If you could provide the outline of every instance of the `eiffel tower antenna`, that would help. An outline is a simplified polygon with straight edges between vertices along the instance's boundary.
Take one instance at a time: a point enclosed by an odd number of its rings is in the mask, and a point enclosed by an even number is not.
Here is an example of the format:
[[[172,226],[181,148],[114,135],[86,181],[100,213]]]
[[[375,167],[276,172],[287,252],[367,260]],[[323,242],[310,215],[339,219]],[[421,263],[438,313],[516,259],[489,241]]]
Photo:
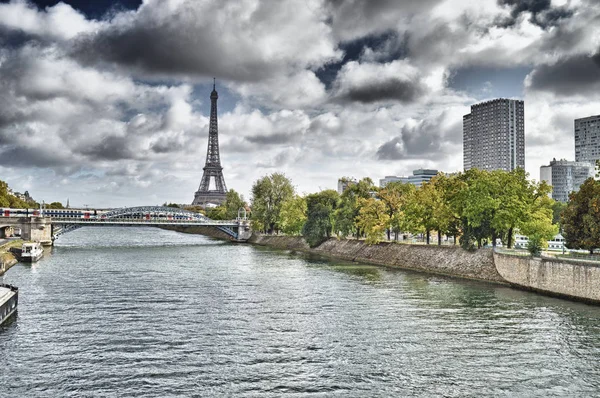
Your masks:
[[[213,77],[213,90],[210,95],[211,102],[209,132],[206,161],[203,174],[198,191],[196,191],[192,205],[205,205],[209,203],[216,204],[220,204],[225,201],[227,190],[223,175],[221,166],[218,139],[217,105],[218,95],[216,88],[216,79]],[[210,189],[210,185],[211,179],[214,179],[214,189]]]

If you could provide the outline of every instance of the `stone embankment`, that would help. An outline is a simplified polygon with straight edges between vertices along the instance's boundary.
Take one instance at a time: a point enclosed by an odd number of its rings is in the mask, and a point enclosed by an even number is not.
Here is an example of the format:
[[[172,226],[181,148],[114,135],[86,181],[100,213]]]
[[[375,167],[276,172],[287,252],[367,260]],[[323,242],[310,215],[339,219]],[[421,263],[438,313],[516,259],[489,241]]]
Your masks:
[[[13,247],[20,246],[23,242],[20,240],[16,240],[2,246],[0,246],[0,277],[9,269],[19,261],[17,259],[10,249]]]
[[[548,258],[541,259],[523,256],[516,256],[496,253],[489,249],[482,249],[475,252],[468,252],[458,247],[410,245],[390,243],[382,243],[375,245],[368,245],[363,241],[330,239],[315,248],[310,248],[301,237],[253,235],[249,242],[278,249],[300,251],[339,259],[395,267],[496,283],[508,284],[514,287],[565,298],[600,304],[600,267],[595,265]]]
[[[600,267],[595,264],[569,260],[523,257],[498,253],[494,253],[494,261],[496,268],[503,279],[515,286],[547,294],[600,304]]]
[[[363,241],[330,239],[317,247],[310,249],[302,237],[253,235],[249,242],[256,244],[287,250],[296,250],[346,260],[408,269],[499,283],[505,282],[495,268],[492,249],[484,249],[473,253],[465,251],[459,247],[445,246],[436,246],[408,245],[384,242],[376,245],[368,245]]]

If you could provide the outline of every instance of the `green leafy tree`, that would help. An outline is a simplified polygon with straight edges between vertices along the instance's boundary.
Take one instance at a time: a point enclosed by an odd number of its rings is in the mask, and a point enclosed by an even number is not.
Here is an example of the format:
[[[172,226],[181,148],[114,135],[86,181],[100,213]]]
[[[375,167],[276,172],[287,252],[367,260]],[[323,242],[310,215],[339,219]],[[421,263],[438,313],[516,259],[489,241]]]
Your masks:
[[[387,239],[390,240],[392,230],[395,234],[395,239],[398,240],[398,233],[404,230],[408,230],[406,219],[405,209],[410,197],[414,194],[415,188],[413,184],[397,182],[391,182],[378,191],[378,196],[383,203],[385,204],[389,219],[387,230]]]
[[[317,193],[306,196],[307,213],[307,219],[302,229],[302,234],[310,247],[316,247],[326,240],[331,237],[334,223],[334,213],[339,202],[339,196],[336,190],[327,190]]]
[[[51,203],[46,205],[46,208],[51,209],[64,209],[62,203],[58,202],[53,202]]]
[[[588,178],[582,185],[578,192],[572,192],[569,196],[569,201],[566,208],[562,211],[561,221],[563,232],[566,242],[566,246],[571,249],[582,249],[587,250],[593,255],[594,249],[600,247],[600,182],[596,181],[592,178]]]
[[[280,230],[280,214],[283,203],[294,196],[295,191],[290,179],[281,173],[274,173],[269,176],[263,177],[255,182],[252,188],[252,211],[253,227],[259,230],[263,230],[270,233]]]
[[[235,220],[238,216],[238,212],[240,208],[245,208],[246,204],[242,196],[232,189],[230,189],[226,194],[226,200],[220,205],[212,209],[208,209],[206,213],[208,217],[214,220]]]
[[[528,249],[531,254],[535,256],[539,256],[542,250],[547,247],[547,241],[553,238],[558,232],[558,226],[552,223],[552,209],[548,207],[541,207],[534,211],[528,221],[523,224],[520,228],[520,232],[528,236]]]
[[[241,195],[233,189],[230,189],[226,195],[226,199],[224,203],[225,211],[226,215],[226,219],[233,220],[238,217],[238,212],[241,207],[245,209],[247,205],[242,195]]]
[[[206,216],[211,219],[214,220],[228,220],[226,207],[222,205],[220,205],[213,208],[207,208],[206,211]]]
[[[386,230],[389,230],[390,222],[390,216],[386,205],[383,201],[372,198],[367,199],[361,198],[359,214],[357,217],[357,226],[365,232],[366,240],[367,244],[375,244],[381,241],[384,236]]]
[[[567,203],[561,202],[556,200],[552,206],[553,216],[552,220],[553,224],[558,224],[560,228],[561,219],[561,215],[564,210],[567,206]]]
[[[366,199],[371,198],[376,189],[371,179],[367,177],[362,179],[356,183],[349,185],[340,198],[340,203],[334,215],[336,232],[342,237],[353,235],[360,236],[361,230],[357,227],[356,220],[359,214],[360,208],[360,203],[359,199]]]
[[[284,202],[282,206],[280,214],[281,220],[280,225],[283,232],[289,235],[297,235],[301,234],[304,225],[307,219],[307,203],[305,198],[295,195],[294,197]]]

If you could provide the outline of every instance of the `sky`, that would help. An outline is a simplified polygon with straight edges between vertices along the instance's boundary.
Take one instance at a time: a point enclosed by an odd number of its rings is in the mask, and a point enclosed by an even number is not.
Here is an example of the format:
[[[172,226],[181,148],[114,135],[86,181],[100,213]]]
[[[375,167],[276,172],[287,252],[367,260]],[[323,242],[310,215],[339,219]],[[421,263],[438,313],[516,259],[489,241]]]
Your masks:
[[[336,187],[338,177],[371,177],[375,182],[387,175],[406,175],[418,168],[432,168],[447,172],[462,170],[462,115],[469,113],[472,104],[499,97],[525,100],[526,171],[537,180],[540,166],[555,158],[574,159],[573,119],[600,114],[600,1],[594,0],[253,0],[35,1],[0,1],[0,178],[17,191],[28,191],[37,200],[69,202],[72,206],[111,207],[191,202],[200,182],[206,155],[212,78],[217,78],[221,162],[227,187],[243,194],[248,200],[253,181],[275,172],[284,172],[302,194]]]

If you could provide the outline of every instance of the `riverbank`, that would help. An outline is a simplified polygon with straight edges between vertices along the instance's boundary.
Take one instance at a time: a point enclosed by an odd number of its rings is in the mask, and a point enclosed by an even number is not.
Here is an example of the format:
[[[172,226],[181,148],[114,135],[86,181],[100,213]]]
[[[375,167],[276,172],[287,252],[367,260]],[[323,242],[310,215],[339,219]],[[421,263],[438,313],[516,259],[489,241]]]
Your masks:
[[[273,247],[278,249],[300,251],[343,260],[400,268],[463,278],[503,284],[507,283],[497,271],[494,262],[492,249],[484,249],[474,252],[468,252],[457,246],[438,246],[408,245],[389,242],[384,242],[374,245],[369,245],[360,240],[340,240],[332,238],[314,248],[310,248],[302,237],[283,236],[253,235],[249,242],[257,245]]]
[[[310,248],[302,237],[259,235],[254,234],[248,243],[284,250],[300,251],[338,259],[406,269],[507,285],[517,288],[562,298],[596,304],[600,304],[600,266],[546,258],[541,259],[524,256],[515,256],[497,253],[490,249],[481,249],[474,252],[468,252],[459,247],[430,245],[429,246],[401,244],[390,242],[384,242],[374,245],[368,245],[363,241],[330,239],[315,248]]]
[[[21,247],[23,240],[13,240],[15,241],[10,241],[0,246],[0,277],[13,266],[18,262],[18,261],[14,255],[10,250],[13,247]]]

